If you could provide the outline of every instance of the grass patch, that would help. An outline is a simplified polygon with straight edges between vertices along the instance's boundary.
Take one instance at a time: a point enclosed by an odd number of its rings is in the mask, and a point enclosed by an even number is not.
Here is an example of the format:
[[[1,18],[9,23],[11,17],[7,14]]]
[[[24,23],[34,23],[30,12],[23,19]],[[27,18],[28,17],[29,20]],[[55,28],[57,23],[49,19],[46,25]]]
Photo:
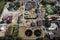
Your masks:
[[[7,2],[1,1],[0,2],[0,16],[1,16],[4,6],[6,3]]]

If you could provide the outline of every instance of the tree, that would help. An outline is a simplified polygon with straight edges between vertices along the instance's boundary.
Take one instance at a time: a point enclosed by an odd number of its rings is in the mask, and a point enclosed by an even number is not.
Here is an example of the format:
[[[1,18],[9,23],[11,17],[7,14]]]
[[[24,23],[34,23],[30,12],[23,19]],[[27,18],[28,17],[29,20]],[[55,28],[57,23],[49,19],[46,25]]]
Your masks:
[[[46,16],[45,21],[45,25],[46,27],[50,27],[51,25],[51,24],[48,18]]]

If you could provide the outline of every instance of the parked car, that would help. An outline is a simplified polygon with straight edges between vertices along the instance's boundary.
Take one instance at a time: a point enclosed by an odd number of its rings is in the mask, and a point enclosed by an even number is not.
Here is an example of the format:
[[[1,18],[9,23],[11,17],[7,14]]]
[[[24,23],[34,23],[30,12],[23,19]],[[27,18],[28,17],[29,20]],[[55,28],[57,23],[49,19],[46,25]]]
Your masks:
[[[9,16],[8,15],[7,20],[12,21],[13,17],[14,16]]]
[[[25,15],[29,15],[29,12],[27,11],[26,10]]]
[[[40,20],[37,21],[37,26],[39,26],[43,25],[43,22]]]
[[[60,22],[58,22],[58,26],[60,27]]]
[[[58,19],[58,17],[52,17],[50,18],[54,21]]]
[[[53,30],[57,30],[58,29],[58,25],[54,23],[51,23],[51,27],[47,28],[44,28],[44,29],[49,31]]]
[[[33,22],[31,24],[32,27],[36,27],[37,25],[37,23]]]
[[[13,16],[8,16],[6,22],[8,24],[12,22]]]
[[[0,24],[3,24],[4,22],[5,21],[0,21]]]
[[[21,17],[23,16],[18,16],[17,24],[18,22],[18,24],[22,23]]]
[[[60,14],[60,2],[57,2],[54,7],[55,7],[54,10]]]
[[[2,20],[3,21],[7,20],[7,17],[3,17]]]
[[[5,23],[6,22],[8,24],[12,22],[13,16],[9,16],[1,19],[3,20],[0,22],[1,23]]]

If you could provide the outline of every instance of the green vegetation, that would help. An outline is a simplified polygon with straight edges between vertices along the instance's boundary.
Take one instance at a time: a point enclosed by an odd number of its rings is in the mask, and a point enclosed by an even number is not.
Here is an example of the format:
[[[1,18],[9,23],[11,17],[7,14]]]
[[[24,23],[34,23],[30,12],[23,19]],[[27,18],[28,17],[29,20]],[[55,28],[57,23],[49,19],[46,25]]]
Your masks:
[[[20,2],[13,2],[13,4],[10,3],[9,7],[8,7],[8,10],[12,11],[13,8],[16,12],[19,9],[20,6]],[[14,4],[14,5],[13,4]]]
[[[51,5],[47,4],[46,6],[46,10],[48,14],[53,14],[54,12]]]
[[[9,27],[6,32],[5,37],[2,37],[6,39],[4,40],[24,40],[22,38],[18,36],[19,27]]]
[[[6,37],[0,37],[0,40],[24,40],[20,37],[15,38],[13,37],[8,37],[4,36]]]
[[[5,4],[7,4],[3,1],[0,1],[0,16],[2,12]]]
[[[50,27],[51,25],[50,21],[49,20],[47,16],[45,19],[45,25],[46,27]]]
[[[20,4],[21,3],[18,2],[14,3],[14,9],[17,10],[19,9],[20,5]]]
[[[6,33],[6,37],[7,36],[17,37],[18,35],[18,27],[9,27]]]

